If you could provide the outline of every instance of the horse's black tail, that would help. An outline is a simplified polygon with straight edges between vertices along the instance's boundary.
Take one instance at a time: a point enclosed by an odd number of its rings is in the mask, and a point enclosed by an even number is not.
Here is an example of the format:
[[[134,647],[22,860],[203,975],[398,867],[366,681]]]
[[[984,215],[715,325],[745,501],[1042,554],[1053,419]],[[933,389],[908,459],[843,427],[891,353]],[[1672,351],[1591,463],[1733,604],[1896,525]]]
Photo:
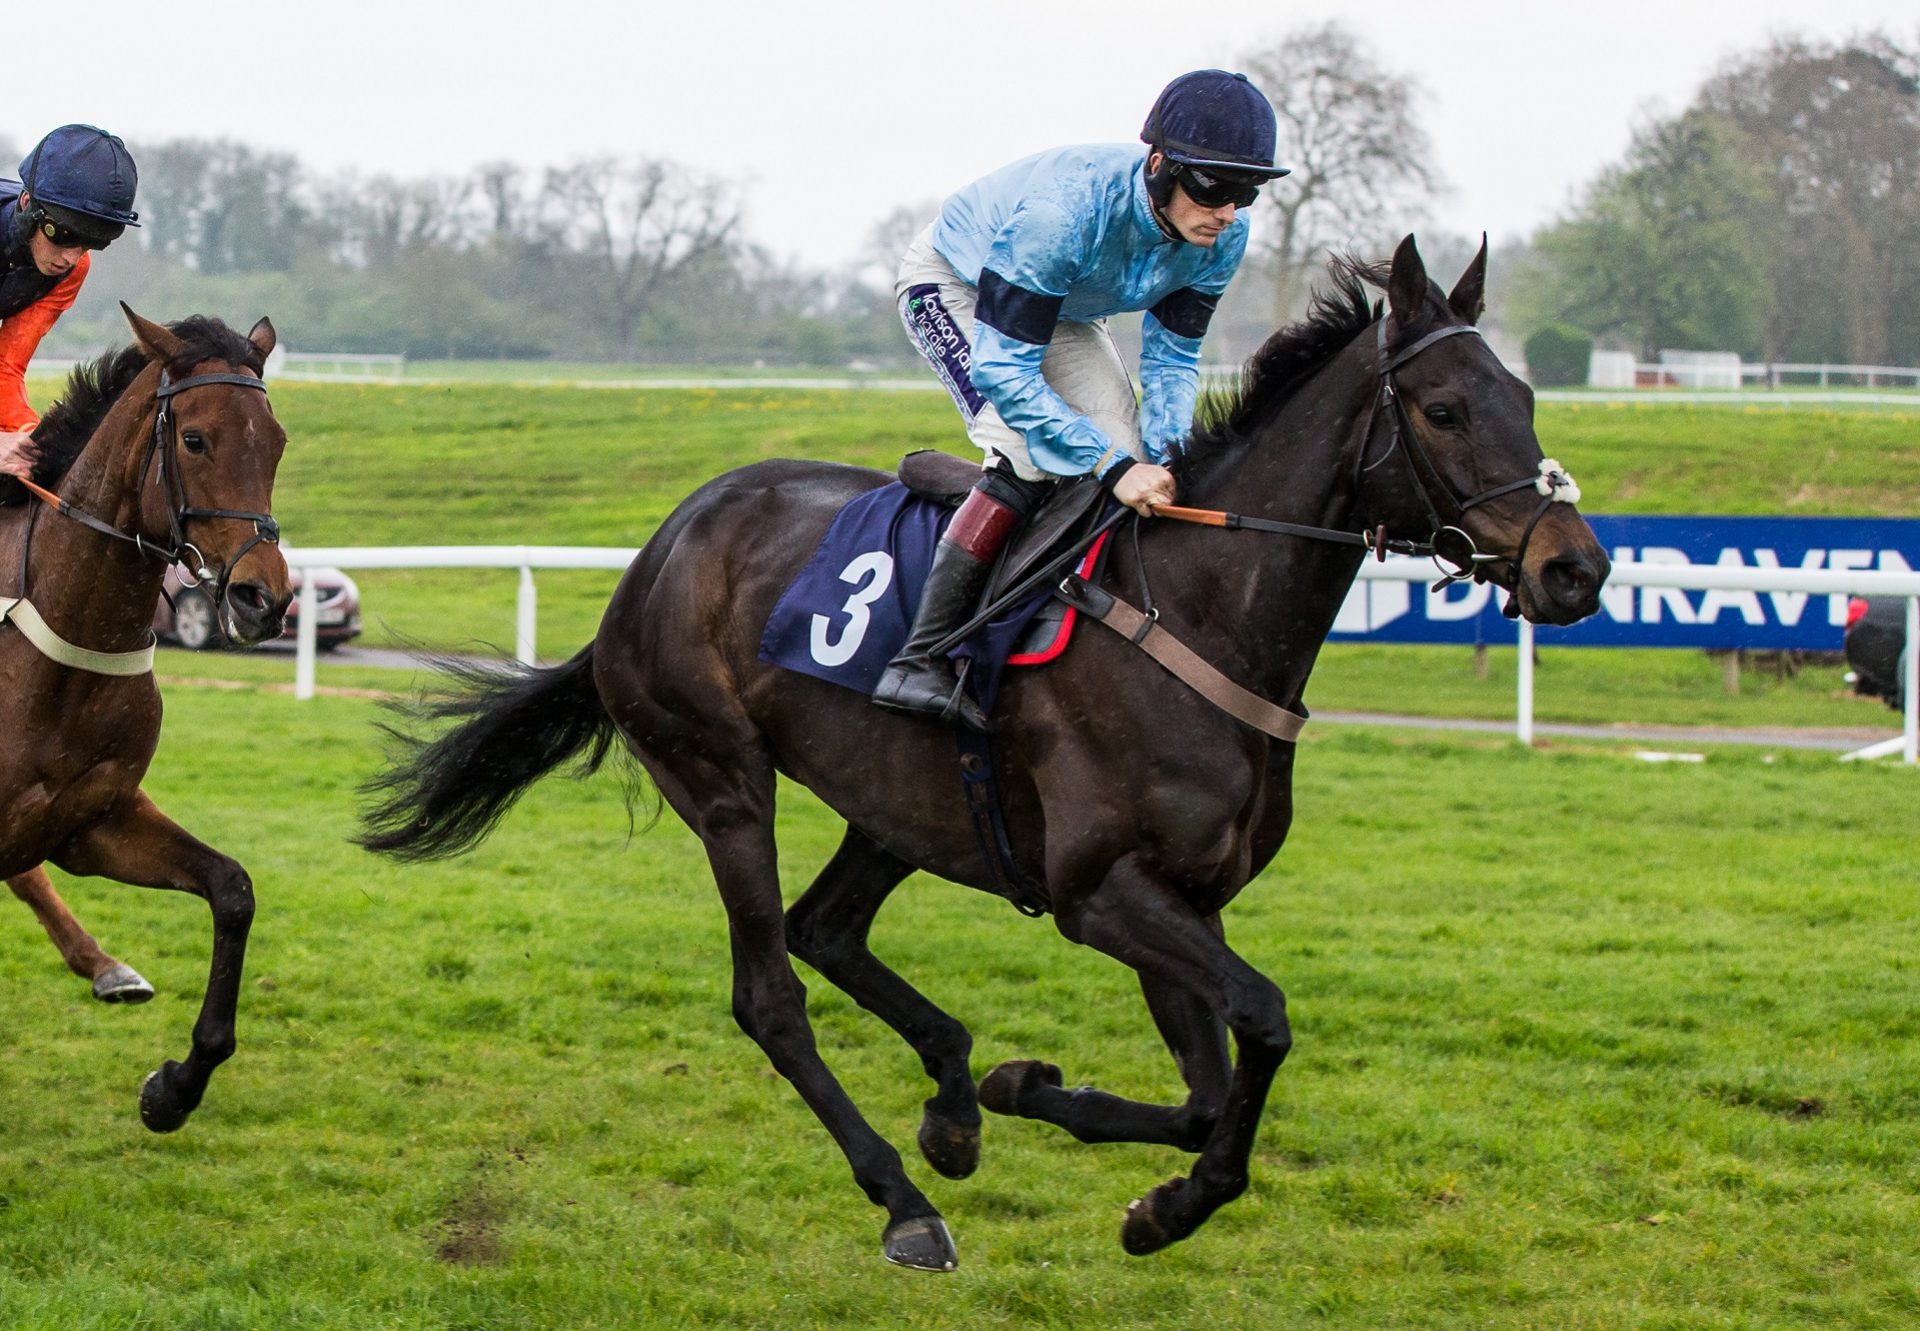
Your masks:
[[[401,706],[412,725],[382,727],[399,748],[388,770],[363,785],[362,792],[378,801],[363,812],[358,845],[407,860],[441,859],[470,849],[486,837],[529,785],[584,750],[582,776],[600,768],[617,733],[595,689],[590,644],[565,664],[549,668],[477,666],[442,660],[435,663],[456,676],[460,686],[455,695]],[[432,740],[413,731],[447,719],[458,723]]]

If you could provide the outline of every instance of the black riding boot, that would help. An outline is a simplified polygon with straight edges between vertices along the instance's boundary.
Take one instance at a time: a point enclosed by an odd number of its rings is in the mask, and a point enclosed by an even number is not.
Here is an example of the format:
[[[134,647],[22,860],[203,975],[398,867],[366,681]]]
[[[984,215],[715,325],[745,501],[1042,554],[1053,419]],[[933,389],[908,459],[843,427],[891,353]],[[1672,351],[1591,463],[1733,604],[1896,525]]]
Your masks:
[[[974,611],[1000,547],[1026,514],[988,494],[983,486],[970,492],[939,542],[909,637],[883,674],[872,696],[875,703],[885,709],[928,717],[983,733],[989,730],[989,720],[963,688],[951,658],[932,654],[931,647],[963,624]]]

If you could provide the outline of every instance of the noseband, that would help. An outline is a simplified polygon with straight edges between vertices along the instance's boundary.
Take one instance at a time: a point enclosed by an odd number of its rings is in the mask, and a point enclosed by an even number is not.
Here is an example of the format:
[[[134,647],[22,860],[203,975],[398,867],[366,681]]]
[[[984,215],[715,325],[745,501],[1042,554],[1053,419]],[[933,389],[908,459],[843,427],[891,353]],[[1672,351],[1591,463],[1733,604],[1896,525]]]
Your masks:
[[[125,533],[30,481],[22,481],[27,489],[64,515],[100,533],[135,545],[144,555],[188,567],[187,587],[214,582],[216,607],[224,603],[232,572],[257,543],[279,541],[280,529],[271,514],[191,506],[188,501],[177,458],[178,430],[170,400],[183,391],[210,384],[228,384],[266,393],[265,381],[252,375],[218,373],[192,376],[173,382],[163,368],[156,394],[156,421],[140,470],[140,485],[157,462],[158,479],[167,503],[170,547],[156,544],[139,532]],[[217,575],[208,567],[203,553],[185,538],[184,523],[194,518],[221,518],[252,522],[253,535]]]
[[[1537,524],[1555,502],[1577,503],[1580,497],[1578,485],[1553,459],[1543,459],[1536,475],[1501,484],[1463,500],[1423,448],[1393,382],[1393,372],[1437,342],[1456,335],[1481,335],[1475,326],[1462,324],[1440,328],[1390,356],[1387,346],[1387,319],[1381,318],[1376,325],[1380,391],[1370,411],[1354,467],[1354,492],[1359,494],[1360,476],[1398,451],[1406,460],[1413,487],[1428,517],[1431,533],[1424,552],[1430,554],[1443,575],[1431,588],[1436,592],[1456,582],[1479,578],[1479,566],[1492,562],[1508,562],[1517,592],[1525,554]],[[1516,553],[1510,558],[1480,553],[1471,536],[1459,525],[1471,509],[1502,496],[1529,489],[1543,496],[1526,525]],[[1375,422],[1384,408],[1387,418],[1388,443],[1385,451],[1373,464],[1365,461]],[[1453,511],[1453,519],[1444,521],[1432,497],[1436,489]],[[1382,538],[1374,544],[1382,559],[1389,545]]]

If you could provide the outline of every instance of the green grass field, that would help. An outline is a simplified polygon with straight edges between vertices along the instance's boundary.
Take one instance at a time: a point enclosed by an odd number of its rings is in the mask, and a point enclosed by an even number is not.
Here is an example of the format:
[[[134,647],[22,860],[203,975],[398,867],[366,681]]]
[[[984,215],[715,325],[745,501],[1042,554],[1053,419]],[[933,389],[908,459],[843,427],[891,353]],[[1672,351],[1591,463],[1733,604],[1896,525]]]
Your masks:
[[[1288,989],[1298,1038],[1261,1130],[1252,1190],[1188,1242],[1149,1260],[1125,1258],[1116,1237],[1125,1202],[1184,1166],[1165,1148],[1084,1146],[1037,1124],[989,1119],[982,1170],[964,1183],[939,1180],[911,1154],[924,1080],[905,1046],[809,971],[809,1008],[829,1060],[949,1217],[963,1258],[952,1278],[895,1271],[876,1255],[881,1215],[858,1195],[830,1141],[728,1017],[725,926],[697,844],[672,817],[629,840],[613,780],[546,782],[472,858],[403,870],[346,847],[355,785],[376,763],[372,702],[169,683],[167,738],[148,787],[183,822],[248,863],[260,895],[237,1053],[183,1132],[155,1138],[137,1124],[133,1092],[150,1066],[182,1052],[205,973],[209,928],[197,902],[90,881],[60,883],[78,915],[161,991],[142,1009],[95,1005],[18,907],[0,938],[0,993],[11,1035],[0,1075],[0,1322],[12,1331],[148,1328],[951,1327],[1906,1327],[1920,1314],[1912,1238],[1920,1219],[1920,969],[1911,957],[1920,881],[1911,852],[1912,772],[1752,751],[1713,752],[1703,766],[1649,766],[1603,744],[1529,753],[1495,741],[1323,729],[1301,754],[1299,827],[1281,859],[1228,913],[1235,945]],[[916,878],[880,919],[875,946],[975,1030],[977,1070],[1006,1057],[1049,1057],[1076,1083],[1163,1097],[1177,1084],[1126,971],[980,894]],[[836,826],[803,792],[788,790],[779,827],[790,894],[832,850]],[[267,783],[252,756],[300,755]]]

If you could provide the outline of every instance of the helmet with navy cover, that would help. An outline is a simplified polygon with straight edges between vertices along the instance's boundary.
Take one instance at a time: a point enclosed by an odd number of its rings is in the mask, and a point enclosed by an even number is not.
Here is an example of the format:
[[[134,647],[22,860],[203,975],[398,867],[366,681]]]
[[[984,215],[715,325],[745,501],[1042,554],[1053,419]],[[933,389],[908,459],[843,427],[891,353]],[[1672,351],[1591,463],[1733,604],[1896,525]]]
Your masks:
[[[1170,82],[1154,103],[1141,132],[1140,139],[1176,163],[1251,181],[1265,181],[1289,174],[1291,168],[1274,165],[1277,136],[1276,119],[1268,100],[1243,74],[1207,68],[1185,74]]]
[[[132,157],[121,139],[89,124],[68,124],[51,131],[20,162],[20,178],[33,212],[102,246],[119,237],[126,226],[139,226],[134,206],[138,174]]]

